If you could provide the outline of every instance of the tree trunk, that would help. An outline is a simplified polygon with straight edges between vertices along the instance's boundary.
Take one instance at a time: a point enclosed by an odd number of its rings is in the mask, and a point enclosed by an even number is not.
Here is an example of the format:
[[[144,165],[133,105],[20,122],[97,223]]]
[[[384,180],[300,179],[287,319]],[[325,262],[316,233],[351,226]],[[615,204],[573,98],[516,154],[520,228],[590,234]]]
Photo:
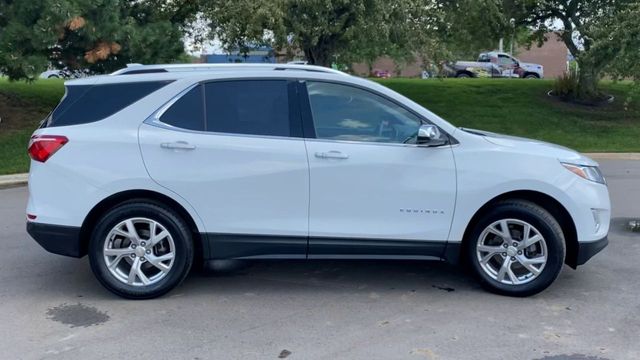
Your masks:
[[[596,100],[599,96],[598,86],[599,76],[599,72],[596,68],[591,62],[587,61],[580,61],[578,58],[578,89],[577,98],[580,100]]]
[[[370,59],[367,59],[366,62],[368,72],[368,76],[371,77],[373,77],[373,75],[374,61]]]
[[[309,64],[322,66],[327,67],[331,66],[331,54],[326,51],[326,50],[319,47],[312,47],[303,49],[306,58]]]

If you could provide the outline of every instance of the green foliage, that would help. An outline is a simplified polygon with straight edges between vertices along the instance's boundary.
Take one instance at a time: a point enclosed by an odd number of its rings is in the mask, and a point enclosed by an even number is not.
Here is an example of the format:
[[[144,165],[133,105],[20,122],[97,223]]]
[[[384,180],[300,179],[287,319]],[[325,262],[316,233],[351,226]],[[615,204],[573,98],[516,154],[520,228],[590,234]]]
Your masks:
[[[55,67],[86,68],[99,72],[106,72],[114,70],[129,62],[170,62],[183,53],[181,25],[180,21],[187,21],[191,15],[175,15],[182,10],[160,5],[152,1],[99,0],[38,0],[22,1],[0,0],[0,71],[12,79],[35,79],[51,62]]]
[[[327,66],[334,60],[333,56],[348,48],[364,25],[377,21],[377,0],[270,0],[258,2],[250,0],[228,0],[211,3],[205,11],[205,15],[211,22],[213,33],[228,50],[238,50],[245,53],[254,45],[268,45],[292,53],[302,51],[309,63]]]
[[[553,88],[553,95],[561,98],[567,100],[575,99],[578,93],[579,83],[576,73],[571,73],[566,73],[560,76],[554,81]]]
[[[498,0],[465,0],[461,1],[443,0],[432,1],[422,0],[267,0],[258,2],[251,0],[223,0],[205,6],[204,16],[210,20],[213,33],[222,43],[227,50],[247,51],[254,45],[269,45],[292,56],[302,52],[309,63],[327,66],[336,60],[343,63],[359,61],[371,63],[381,55],[391,56],[400,64],[411,62],[417,57],[432,65],[466,51],[476,53],[497,38],[503,23]]]

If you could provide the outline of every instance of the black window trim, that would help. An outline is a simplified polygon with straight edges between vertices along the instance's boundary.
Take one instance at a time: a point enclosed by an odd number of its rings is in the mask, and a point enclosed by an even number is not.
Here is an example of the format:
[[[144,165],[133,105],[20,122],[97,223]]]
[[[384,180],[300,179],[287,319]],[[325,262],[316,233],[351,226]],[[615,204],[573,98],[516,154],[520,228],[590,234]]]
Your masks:
[[[299,97],[297,83],[297,79],[284,77],[248,77],[230,78],[217,79],[200,81],[190,85],[161,106],[144,121],[145,124],[151,125],[171,130],[200,134],[224,136],[231,136],[280,139],[300,140],[304,138],[303,131],[302,111],[298,99]],[[270,80],[279,81],[285,81],[287,86],[289,109],[289,122],[291,134],[289,136],[248,134],[208,131],[206,128],[206,95],[205,84],[215,82],[221,82],[244,81],[266,81]],[[165,123],[161,121],[162,115],[174,104],[181,98],[197,86],[202,86],[204,114],[203,122],[204,120],[203,130],[194,130],[182,128]]]
[[[421,125],[432,125],[437,126],[443,135],[447,137],[448,141],[442,146],[450,146],[460,144],[457,140],[442,128],[425,117],[384,94],[370,88],[356,84],[342,81],[321,79],[301,78],[298,82],[298,90],[300,106],[301,106],[303,126],[305,139],[312,139],[315,141],[360,144],[390,146],[415,147],[429,147],[421,144],[408,144],[381,142],[374,142],[351,140],[321,139],[316,137],[315,128],[313,121],[313,117],[306,84],[308,82],[321,82],[346,86],[365,91],[378,96],[394,104],[415,116],[421,121]]]

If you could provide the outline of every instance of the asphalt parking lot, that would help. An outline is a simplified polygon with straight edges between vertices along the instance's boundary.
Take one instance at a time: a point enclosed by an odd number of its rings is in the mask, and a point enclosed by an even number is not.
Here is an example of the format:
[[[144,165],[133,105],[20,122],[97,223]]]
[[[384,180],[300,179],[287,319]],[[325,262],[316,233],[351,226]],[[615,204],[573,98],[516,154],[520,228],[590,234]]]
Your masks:
[[[28,191],[23,187],[0,190],[0,357],[4,359],[50,359],[123,358],[127,356],[143,359],[571,359],[640,359],[640,234],[625,230],[624,225],[630,217],[640,217],[640,161],[601,161],[603,170],[608,179],[613,203],[613,217],[609,248],[576,271],[565,268],[556,282],[542,294],[523,299],[497,296],[485,292],[460,269],[436,262],[350,261],[293,261],[259,262],[228,272],[194,272],[183,285],[163,298],[146,301],[129,301],[118,298],[102,288],[92,275],[87,259],[76,260],[47,253],[26,234],[24,212]]]

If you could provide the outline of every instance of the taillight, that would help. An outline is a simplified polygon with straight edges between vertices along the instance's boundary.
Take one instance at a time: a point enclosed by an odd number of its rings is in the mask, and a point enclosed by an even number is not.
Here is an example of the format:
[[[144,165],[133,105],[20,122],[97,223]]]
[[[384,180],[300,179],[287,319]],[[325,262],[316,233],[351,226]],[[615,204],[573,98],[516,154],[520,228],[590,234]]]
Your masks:
[[[40,162],[44,162],[48,159],[57,151],[64,145],[68,142],[68,138],[64,136],[52,135],[35,135],[31,137],[28,149],[28,153],[32,159]]]

